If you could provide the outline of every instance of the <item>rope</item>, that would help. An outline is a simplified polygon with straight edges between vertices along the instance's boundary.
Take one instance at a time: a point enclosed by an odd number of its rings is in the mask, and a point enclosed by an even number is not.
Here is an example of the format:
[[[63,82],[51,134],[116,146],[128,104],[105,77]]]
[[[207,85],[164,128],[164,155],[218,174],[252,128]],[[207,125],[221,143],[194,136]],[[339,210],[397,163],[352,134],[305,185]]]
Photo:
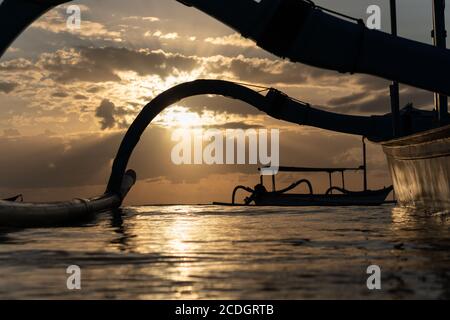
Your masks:
[[[360,18],[356,18],[327,8],[317,5],[312,1],[310,0],[305,0],[303,1],[307,2],[313,6],[311,7],[318,9],[332,14],[338,16],[345,18],[349,20],[357,22],[359,24],[364,24],[364,20]]]
[[[306,105],[306,107],[310,108],[311,104],[305,101],[292,97],[279,90],[272,87],[267,87],[265,86],[252,84],[243,82],[235,81],[229,81],[235,84],[240,85],[246,86],[252,88],[257,88],[262,90],[254,90],[258,93],[261,93],[272,90],[278,91],[280,93],[285,96],[286,99],[299,103]]]
[[[272,88],[260,85],[258,85],[242,82],[234,81],[230,81],[230,82],[235,84],[244,86],[257,88],[261,89],[265,89],[263,91],[269,90]]]

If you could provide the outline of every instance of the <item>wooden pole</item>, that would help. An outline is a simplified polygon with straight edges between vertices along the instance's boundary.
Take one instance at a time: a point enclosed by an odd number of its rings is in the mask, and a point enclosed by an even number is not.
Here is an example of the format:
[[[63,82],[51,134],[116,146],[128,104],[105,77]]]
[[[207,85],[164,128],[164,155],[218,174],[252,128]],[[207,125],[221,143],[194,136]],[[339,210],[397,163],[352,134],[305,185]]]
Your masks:
[[[399,83],[395,80],[390,86],[390,92],[391,104],[393,137],[398,137],[401,135],[400,116],[400,110]],[[391,29],[392,35],[396,36],[398,35],[397,24],[397,17],[396,0],[390,0]]]
[[[433,0],[433,30],[432,32],[433,42],[436,47],[442,48],[446,49],[446,39],[447,35],[445,23],[445,0]],[[435,93],[435,107],[438,114],[440,124],[443,125],[447,124],[448,110],[448,100],[447,96]]]
[[[364,191],[367,191],[368,189],[367,172],[367,164],[366,147],[365,138],[364,136],[362,140],[363,144],[363,156],[364,176],[363,181],[364,187]]]

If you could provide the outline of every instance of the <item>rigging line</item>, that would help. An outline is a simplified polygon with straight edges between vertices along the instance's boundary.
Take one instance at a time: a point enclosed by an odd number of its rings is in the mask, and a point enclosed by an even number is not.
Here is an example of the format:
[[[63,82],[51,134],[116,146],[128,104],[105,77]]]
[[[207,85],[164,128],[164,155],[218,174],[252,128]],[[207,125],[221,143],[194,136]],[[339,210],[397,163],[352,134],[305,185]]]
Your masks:
[[[350,20],[357,22],[359,24],[364,23],[363,19],[359,18],[352,17],[352,16],[335,11],[331,9],[327,8],[317,5],[311,0],[303,0],[311,4],[313,7],[332,14],[343,17]]]
[[[262,85],[257,85],[241,82],[232,81],[232,83],[245,86],[259,88],[263,90],[257,90],[256,92],[260,93],[274,89],[270,87],[260,86]],[[310,107],[311,106],[310,103],[306,102],[296,98],[291,97],[283,92],[282,92],[287,98],[293,101],[301,103],[306,105]]]
[[[307,105],[309,107],[311,106],[310,103],[303,101],[299,99],[288,96],[289,99],[295,102],[297,102]]]
[[[232,81],[232,83],[245,86],[259,88],[263,90],[257,90],[256,92],[260,93],[268,91],[274,88],[268,87],[257,85],[241,82]],[[281,91],[279,91],[283,94],[290,100],[301,103],[309,107],[311,107],[311,104],[307,102],[290,96]]]
[[[233,83],[238,85],[242,85],[244,86],[257,88],[261,89],[265,89],[262,91],[270,90],[271,88],[269,87],[258,85],[242,82],[234,81],[230,81]]]

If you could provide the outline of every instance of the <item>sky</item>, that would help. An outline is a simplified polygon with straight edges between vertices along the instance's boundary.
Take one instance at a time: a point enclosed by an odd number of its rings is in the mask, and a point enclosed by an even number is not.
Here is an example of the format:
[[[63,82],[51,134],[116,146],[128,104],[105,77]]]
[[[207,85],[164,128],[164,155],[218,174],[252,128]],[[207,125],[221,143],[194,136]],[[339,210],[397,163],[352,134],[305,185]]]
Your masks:
[[[0,153],[0,198],[22,193],[27,201],[48,201],[94,196],[104,191],[114,157],[125,131],[144,105],[158,94],[177,84],[201,78],[238,81],[276,88],[318,107],[342,113],[366,115],[389,113],[388,81],[364,75],[344,75],[282,60],[264,51],[232,30],[195,9],[187,7],[173,0],[85,0],[59,6],[35,22],[18,38],[0,61],[0,150],[8,150]],[[175,129],[188,126],[220,129],[235,128],[275,128],[280,130],[280,160],[282,165],[313,166],[359,166],[361,162],[361,137],[340,134],[274,120],[243,103],[221,97],[203,96],[184,100],[169,108],[148,127],[132,157],[129,166],[137,171],[139,181],[126,200],[128,204],[208,203],[214,201],[229,201],[233,186],[238,184],[255,185],[259,178],[255,166],[214,165],[175,166],[170,157],[174,143],[170,136]],[[415,0],[399,0],[399,32],[401,36],[431,44],[431,1]],[[390,31],[388,0],[320,0],[317,4],[357,17],[367,18],[366,8],[375,3],[382,8],[382,30]],[[391,184],[381,146],[369,144],[369,182],[371,189]],[[432,109],[433,94],[402,85],[401,104],[413,102],[416,107]],[[81,26],[79,30],[69,30],[66,25],[68,6],[75,4],[81,8]],[[328,179],[325,175],[309,176],[319,192],[325,191]],[[351,189],[361,189],[361,175],[350,173],[347,186]],[[301,176],[280,173],[279,186],[286,186]]]

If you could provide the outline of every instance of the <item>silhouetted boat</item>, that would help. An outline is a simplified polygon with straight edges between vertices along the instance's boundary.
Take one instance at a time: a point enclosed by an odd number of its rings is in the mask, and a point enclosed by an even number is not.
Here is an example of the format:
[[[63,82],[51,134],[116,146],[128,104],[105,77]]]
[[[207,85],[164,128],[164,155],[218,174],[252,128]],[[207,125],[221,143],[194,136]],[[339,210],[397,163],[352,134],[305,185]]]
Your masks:
[[[387,197],[393,190],[392,186],[386,187],[382,189],[376,190],[350,191],[340,187],[331,187],[323,194],[314,194],[311,183],[307,179],[303,179],[296,182],[287,188],[278,191],[276,190],[270,192],[265,188],[263,184],[259,184],[253,189],[242,186],[237,186],[233,192],[232,203],[213,202],[214,205],[241,205],[236,203],[235,198],[236,193],[240,188],[251,193],[251,195],[245,199],[244,205],[251,205],[252,203],[257,206],[375,206],[384,204]],[[338,172],[344,173],[344,171],[357,169],[321,168],[287,168],[281,167],[280,172],[325,172],[329,173]],[[309,193],[303,194],[297,194],[287,193],[303,183],[306,183],[309,188]],[[336,191],[340,193],[332,193]]]
[[[377,206],[385,203],[385,200],[390,192],[392,192],[393,186],[377,190],[370,190],[358,192],[353,192],[345,190],[341,190],[343,194],[293,194],[273,192],[269,192],[257,195],[253,198],[256,205],[259,206]]]
[[[21,194],[17,195],[13,197],[5,199],[3,199],[3,201],[16,202],[23,202],[23,196],[24,195]]]
[[[236,200],[237,191],[242,190],[249,192],[251,195],[245,198],[243,205],[270,206],[377,206],[385,203],[387,197],[393,190],[393,186],[386,187],[378,190],[369,190],[367,186],[366,146],[363,138],[363,165],[356,168],[318,168],[296,167],[287,167],[283,166],[278,168],[278,173],[282,172],[297,173],[327,173],[329,176],[329,189],[323,194],[315,194],[311,182],[306,179],[301,179],[281,190],[276,190],[276,176],[272,174],[272,191],[268,191],[264,185],[264,175],[260,175],[260,183],[253,188],[246,187],[241,185],[235,187],[232,194],[232,203],[213,202],[214,205],[237,205]],[[363,182],[364,190],[360,191],[351,191],[346,189],[345,184],[345,171],[363,171]],[[301,194],[288,193],[304,183],[307,186],[309,193]],[[341,187],[333,186],[332,174],[341,173]]]

